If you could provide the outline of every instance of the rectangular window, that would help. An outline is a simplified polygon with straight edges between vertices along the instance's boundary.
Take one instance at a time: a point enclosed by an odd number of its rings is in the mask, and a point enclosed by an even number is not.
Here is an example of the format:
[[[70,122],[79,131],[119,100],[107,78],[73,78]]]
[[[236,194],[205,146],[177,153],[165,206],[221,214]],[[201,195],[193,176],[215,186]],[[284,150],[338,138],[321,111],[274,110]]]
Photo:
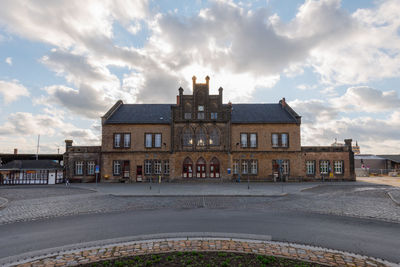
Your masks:
[[[152,164],[151,160],[145,160],[144,167],[144,171],[145,175],[150,175],[152,172]]]
[[[218,113],[216,112],[212,112],[211,111],[210,116],[212,120],[216,120],[218,116]]]
[[[197,115],[198,115],[197,118],[200,119],[204,119],[204,112],[198,112]]]
[[[251,160],[251,174],[257,174],[258,168],[257,160]]]
[[[169,161],[167,160],[165,160],[164,163],[164,173],[165,175],[169,175],[170,171]]]
[[[87,162],[87,174],[90,175],[94,175],[95,173],[95,163],[94,161],[91,161]]]
[[[154,141],[155,147],[159,148],[161,147],[162,139],[162,135],[160,134],[155,134],[155,143]]]
[[[275,133],[273,134],[272,135],[272,147],[278,147],[279,145],[278,138],[279,140],[278,136],[279,135]]]
[[[315,173],[315,161],[306,161],[306,174],[309,175],[314,175]]]
[[[161,166],[162,168],[161,161],[159,160],[154,160],[153,165],[154,163],[154,173],[157,174],[161,174]]]
[[[247,135],[246,133],[242,133],[241,136],[241,147],[247,147]]]
[[[248,162],[246,160],[242,160],[242,174],[248,174]]]
[[[125,148],[129,148],[130,147],[131,139],[131,135],[130,133],[126,133],[125,135],[124,133],[124,146]]]
[[[119,161],[113,161],[113,173],[116,177],[116,175],[121,175],[121,162]]]
[[[117,133],[114,135],[114,146],[115,148],[119,148],[121,145],[121,134]]]
[[[290,165],[288,164],[290,164],[289,160],[283,160],[282,163],[282,174],[287,175],[289,175],[290,169]]]
[[[251,133],[250,136],[250,147],[254,148],[257,147],[257,134],[253,133]]]
[[[281,135],[281,146],[284,147],[288,147],[288,134],[284,133],[282,134]]]
[[[83,161],[79,161],[75,162],[75,174],[78,175],[83,175]]]
[[[334,173],[337,174],[343,174],[343,161],[334,161]]]
[[[152,134],[145,134],[145,147],[147,148],[151,148],[152,146]]]
[[[192,117],[191,113],[187,113],[189,112],[185,113],[184,114],[184,119],[191,119]]]
[[[198,107],[198,111],[199,111],[203,112],[204,110],[204,106],[203,105],[199,105]]]
[[[325,160],[321,160],[323,161],[320,161],[320,173],[323,174],[328,174],[329,170],[329,161]]]
[[[233,163],[233,174],[238,174],[239,172],[239,160],[234,160]]]

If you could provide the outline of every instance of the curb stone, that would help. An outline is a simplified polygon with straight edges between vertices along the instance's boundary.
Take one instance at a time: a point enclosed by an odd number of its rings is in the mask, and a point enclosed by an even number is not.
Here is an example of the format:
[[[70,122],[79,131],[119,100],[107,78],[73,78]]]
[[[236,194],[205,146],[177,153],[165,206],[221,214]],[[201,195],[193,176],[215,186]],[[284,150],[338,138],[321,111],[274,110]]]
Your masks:
[[[178,251],[220,251],[269,255],[289,258],[332,266],[400,266],[400,265],[383,260],[341,251],[292,243],[279,242],[271,241],[271,236],[264,236],[241,234],[213,233],[171,233],[169,234],[163,234],[147,235],[125,238],[92,242],[56,248],[28,253],[18,256],[0,259],[0,265],[9,266],[36,266],[73,265],[136,255],[164,253]]]
[[[387,192],[387,194],[389,197],[395,204],[400,206],[400,201],[396,200],[391,193],[392,192]]]
[[[280,194],[261,195],[241,194],[200,194],[202,195],[196,194],[153,194],[143,195],[145,194],[139,195],[127,195],[111,194],[107,194],[114,197],[281,197],[286,196],[289,194],[287,193],[282,193]]]
[[[0,198],[0,210],[6,207],[9,201],[8,199],[1,197]]]

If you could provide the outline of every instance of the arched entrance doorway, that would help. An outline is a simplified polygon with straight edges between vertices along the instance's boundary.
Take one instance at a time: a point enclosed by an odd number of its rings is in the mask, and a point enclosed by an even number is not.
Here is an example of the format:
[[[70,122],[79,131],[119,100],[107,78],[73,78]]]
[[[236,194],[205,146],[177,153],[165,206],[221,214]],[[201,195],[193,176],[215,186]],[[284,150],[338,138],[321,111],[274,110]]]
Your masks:
[[[205,178],[206,176],[206,163],[204,159],[203,158],[199,158],[197,161],[196,166],[196,172],[197,178]]]
[[[218,159],[214,157],[211,161],[210,164],[210,177],[213,178],[219,178],[220,176],[220,166],[219,161]]]
[[[191,159],[190,158],[186,158],[183,163],[182,176],[184,178],[192,178],[193,176],[193,163]]]

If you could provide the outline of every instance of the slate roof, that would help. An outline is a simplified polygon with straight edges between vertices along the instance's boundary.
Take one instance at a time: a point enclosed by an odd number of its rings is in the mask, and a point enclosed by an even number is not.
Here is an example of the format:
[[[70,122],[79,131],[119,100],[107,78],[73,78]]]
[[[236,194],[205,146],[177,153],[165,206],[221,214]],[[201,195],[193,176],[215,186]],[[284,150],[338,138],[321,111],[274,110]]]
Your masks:
[[[44,169],[62,169],[62,166],[58,163],[52,160],[15,160],[13,161],[7,163],[7,164],[0,166],[0,170],[25,170]]]
[[[231,119],[232,123],[297,123],[296,119],[285,109],[279,104],[232,104],[232,115]]]
[[[124,123],[134,123],[145,124],[150,123],[165,124],[169,124],[171,121],[171,104],[122,104],[106,121],[106,123],[115,123],[119,124]]]
[[[400,163],[400,154],[398,155],[376,155],[382,158],[390,160],[397,163]]]
[[[142,124],[171,124],[171,108],[172,104],[123,104],[104,122],[107,124],[127,124],[131,123]],[[296,119],[285,109],[279,104],[232,104],[232,123],[297,123]]]

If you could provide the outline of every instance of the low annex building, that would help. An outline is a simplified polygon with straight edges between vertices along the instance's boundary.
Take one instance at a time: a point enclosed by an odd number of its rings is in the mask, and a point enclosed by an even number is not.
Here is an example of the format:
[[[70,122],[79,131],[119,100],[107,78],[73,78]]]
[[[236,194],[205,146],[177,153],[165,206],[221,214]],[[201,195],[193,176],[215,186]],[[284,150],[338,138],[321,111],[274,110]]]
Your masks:
[[[235,180],[241,179],[278,181],[311,180],[329,179],[336,180],[355,180],[354,167],[354,153],[352,152],[351,139],[346,139],[344,146],[337,147],[329,146],[301,146],[300,127],[302,118],[286,102],[284,98],[275,104],[223,104],[223,89],[219,87],[219,95],[209,95],[209,79],[207,75],[205,83],[197,83],[193,76],[193,93],[186,95],[183,88],[179,88],[176,104],[125,104],[119,100],[102,118],[102,139],[100,147],[83,146],[75,147],[69,139],[64,157],[66,177],[73,181],[95,181],[94,165],[100,165],[99,179],[103,182],[111,182],[126,181],[133,182],[153,180],[179,180],[210,179]]]

